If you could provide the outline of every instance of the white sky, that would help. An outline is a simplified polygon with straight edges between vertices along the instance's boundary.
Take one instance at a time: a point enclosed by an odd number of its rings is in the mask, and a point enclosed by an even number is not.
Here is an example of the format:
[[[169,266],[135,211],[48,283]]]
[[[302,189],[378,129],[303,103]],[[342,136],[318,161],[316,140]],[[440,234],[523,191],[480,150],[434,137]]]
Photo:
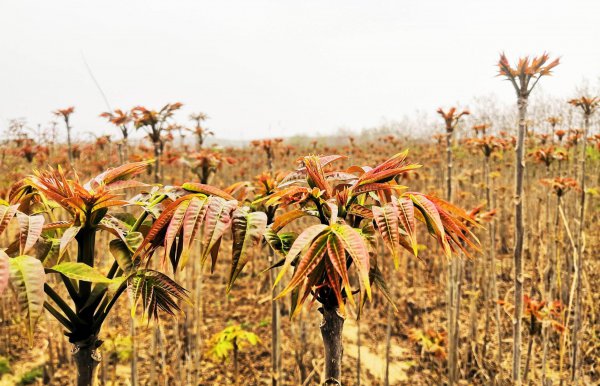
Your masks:
[[[385,120],[396,120],[420,110],[434,113],[436,107],[472,103],[472,97],[496,93],[501,101],[512,102],[513,92],[509,84],[495,77],[498,52],[505,50],[510,59],[525,54],[538,54],[546,50],[563,60],[553,77],[543,81],[546,93],[567,97],[584,78],[596,83],[600,72],[600,1],[589,0],[499,1],[470,0],[441,1],[330,1],[245,0],[229,1],[140,1],[0,0],[0,131],[10,118],[25,117],[31,125],[48,122],[54,109],[75,105],[76,112],[72,119],[75,132],[107,132],[112,129],[97,115],[107,109],[82,60],[83,53],[113,108],[129,108],[139,104],[157,109],[168,102],[182,101],[186,108],[177,115],[184,122],[191,111],[204,111],[212,118],[207,123],[221,138],[242,139],[310,133],[331,133],[341,127],[353,129],[375,126]]]

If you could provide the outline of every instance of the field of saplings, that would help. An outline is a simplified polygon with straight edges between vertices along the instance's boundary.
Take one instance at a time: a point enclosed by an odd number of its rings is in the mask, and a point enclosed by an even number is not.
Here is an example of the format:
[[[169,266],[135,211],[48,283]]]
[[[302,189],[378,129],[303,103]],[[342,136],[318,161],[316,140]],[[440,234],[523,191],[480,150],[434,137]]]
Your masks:
[[[503,105],[490,99],[455,107],[445,105],[422,120],[414,119],[344,135],[261,139],[233,146],[219,142],[219,132],[210,130],[210,112],[184,115],[180,103],[99,111],[110,135],[81,140],[77,105],[48,112],[49,123],[37,126],[21,118],[2,123],[0,155],[0,385],[112,385],[594,385],[600,383],[600,125],[600,98],[595,93],[548,98],[537,88],[549,77],[561,77],[559,60],[545,55],[519,59],[500,56],[496,67],[497,87],[515,89],[514,104]]]

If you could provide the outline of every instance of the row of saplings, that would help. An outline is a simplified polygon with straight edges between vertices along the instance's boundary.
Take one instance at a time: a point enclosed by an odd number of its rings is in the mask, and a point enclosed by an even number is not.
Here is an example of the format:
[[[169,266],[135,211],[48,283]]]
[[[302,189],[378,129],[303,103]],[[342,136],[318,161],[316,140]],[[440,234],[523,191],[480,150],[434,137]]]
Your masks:
[[[0,292],[10,284],[27,324],[30,342],[37,321],[45,308],[64,328],[65,334],[73,345],[79,385],[94,385],[99,360],[99,335],[103,324],[121,295],[127,291],[133,302],[133,312],[141,306],[145,317],[156,319],[161,315],[176,315],[182,301],[188,301],[187,291],[158,266],[172,273],[185,268],[191,254],[215,266],[223,236],[230,231],[233,246],[228,291],[261,243],[267,243],[277,256],[271,269],[278,272],[273,284],[283,288],[274,299],[291,294],[292,315],[296,315],[309,297],[319,302],[323,318],[321,326],[325,358],[324,380],[327,385],[341,385],[342,331],[347,305],[362,307],[376,285],[389,300],[374,244],[382,238],[397,267],[401,249],[418,255],[417,233],[424,229],[437,240],[446,255],[476,249],[476,239],[469,229],[474,223],[464,211],[438,198],[411,191],[398,183],[404,174],[421,166],[406,161],[407,152],[403,152],[374,167],[356,166],[343,170],[335,167],[344,156],[305,156],[296,169],[280,179],[265,172],[255,183],[237,183],[224,190],[203,184],[187,183],[180,186],[151,186],[134,179],[148,167],[146,162],[132,163],[109,169],[85,183],[60,168],[37,172],[12,186],[7,201],[0,201],[0,233],[6,230],[13,219],[18,226],[18,238],[0,250]],[[297,235],[288,225],[305,218],[312,218],[312,224]],[[109,253],[104,253],[106,246],[97,244],[97,232],[110,233]],[[122,191],[128,189],[144,192],[125,200]],[[72,244],[76,247],[77,255],[68,253]],[[291,277],[287,283],[278,284],[285,277]],[[417,221],[426,224],[417,230]]]

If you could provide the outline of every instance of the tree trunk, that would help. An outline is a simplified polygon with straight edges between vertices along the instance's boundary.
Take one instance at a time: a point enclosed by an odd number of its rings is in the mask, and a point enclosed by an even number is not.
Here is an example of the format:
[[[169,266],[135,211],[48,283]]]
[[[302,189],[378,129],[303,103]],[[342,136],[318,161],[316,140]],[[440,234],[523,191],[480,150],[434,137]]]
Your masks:
[[[448,291],[447,295],[448,309],[448,340],[449,344],[448,367],[448,372],[449,384],[452,385],[457,381],[458,365],[458,348],[460,305],[460,283],[461,279],[460,274],[462,267],[460,259],[454,258],[448,265]],[[452,184],[452,171],[453,167],[452,152],[452,128],[446,127],[446,149],[447,161],[446,184],[446,197],[447,201],[451,202],[453,193]]]
[[[519,126],[518,131],[518,136],[516,148],[515,171],[515,239],[514,256],[515,272],[514,281],[515,289],[514,293],[515,299],[515,307],[513,321],[513,355],[512,372],[513,382],[517,385],[521,385],[520,361],[521,363],[521,321],[523,305],[523,280],[522,271],[523,263],[522,259],[524,240],[523,197],[523,179],[525,167],[524,154],[524,141],[526,125],[526,116],[528,101],[526,96],[520,95],[518,99]]]
[[[447,201],[452,202],[452,171],[453,167],[452,158],[452,150],[451,145],[452,131],[447,130],[446,139],[446,146],[447,164],[446,183],[447,187],[446,191],[447,197]]]
[[[548,191],[546,199],[546,230],[547,238],[546,265],[544,273],[544,295],[546,300],[549,301],[553,298],[553,291],[556,274],[553,247],[553,239],[558,240],[557,229],[551,230],[551,212],[550,207],[551,191]],[[541,380],[543,386],[548,385],[547,378],[549,339],[549,327],[548,323],[543,323],[542,330],[542,360],[541,365],[542,369]],[[560,161],[558,161],[558,170],[557,175],[560,175]],[[547,179],[550,175],[550,171],[547,167]],[[558,209],[556,209],[556,214],[558,217]]]
[[[272,354],[271,358],[272,370],[272,385],[276,386],[280,384],[281,362],[281,340],[280,333],[281,327],[280,304],[276,301],[272,301]],[[274,273],[274,269],[269,271]],[[272,282],[276,279],[273,277]]]
[[[117,149],[119,157],[119,161],[121,165],[125,163],[124,160],[123,148],[123,144],[122,143],[118,143],[117,145]]]
[[[77,386],[93,386],[97,384],[97,378],[98,366],[101,360],[101,356],[98,348],[100,343],[95,337],[94,337],[82,342],[78,342],[74,344],[75,348],[73,354],[77,369]]]
[[[586,165],[586,139],[589,128],[589,114],[585,114],[584,121],[583,135],[581,139],[580,160],[580,179],[579,183],[580,187],[580,200],[579,223],[577,239],[577,255],[578,259],[577,263],[576,275],[577,285],[576,290],[573,331],[572,334],[572,365],[571,381],[575,382],[577,380],[578,364],[578,352],[579,346],[578,337],[578,333],[581,326],[581,296],[582,278],[584,243],[585,215],[586,193],[585,181]]]
[[[460,330],[459,329],[461,300],[462,290],[461,292],[462,270],[462,260],[458,257],[453,259],[447,264],[448,277],[447,281],[448,289],[447,297],[448,303],[447,311],[448,315],[448,372],[449,384],[452,385],[458,381],[459,343]]]
[[[67,137],[68,155],[68,159],[70,164],[72,165],[73,161],[72,143],[71,138],[71,128],[69,124],[68,118],[65,120],[67,132]]]
[[[301,309],[298,318],[298,343],[295,350],[295,357],[297,365],[299,369],[299,380],[298,384],[302,384],[306,381],[308,374],[308,370],[306,365],[304,361],[304,355],[308,352],[307,343],[306,328],[304,320],[304,311],[305,310]]]
[[[276,301],[272,301],[271,304],[272,307],[271,312],[271,324],[272,332],[271,341],[272,345],[271,360],[272,382],[272,386],[276,386],[280,385],[281,369],[281,325],[280,302]],[[276,273],[274,269],[270,269],[269,272],[269,276],[270,288],[272,288],[272,296],[275,297],[280,291],[278,285],[273,288],[273,284],[276,278]],[[272,265],[275,261],[275,257],[273,252],[271,249],[269,259]]]
[[[528,347],[526,357],[525,370],[524,368],[523,378],[526,383],[527,381],[528,375],[530,367],[530,364],[532,352],[535,336],[534,324],[535,322],[534,316],[533,315],[530,319],[530,323],[529,338]]]
[[[130,320],[130,324],[131,346],[131,361],[130,365],[131,371],[131,386],[138,386],[137,377],[137,356],[136,335],[135,318],[131,316]]]
[[[332,385],[333,386],[341,386],[341,363],[343,351],[342,340],[342,335],[344,320],[340,315],[337,306],[332,306],[325,303],[319,310],[323,313],[323,318],[320,327],[322,337],[324,346],[325,361],[324,370],[324,386]]]
[[[239,351],[238,347],[237,340],[238,339],[234,338],[233,345],[233,354],[234,374],[234,386],[238,386],[239,369],[238,364],[238,355]]]
[[[128,137],[129,136],[125,135],[122,142],[122,146],[123,162],[125,163],[129,162],[129,152]]]
[[[391,350],[391,336],[392,320],[393,312],[392,308],[389,303],[386,305],[387,311],[387,315],[386,338],[385,362],[385,371],[384,386],[390,386],[389,379],[390,352]]]
[[[154,183],[160,183],[161,181],[161,164],[162,144],[159,142],[154,142],[154,155],[155,159],[154,168]]]
[[[499,299],[496,272],[496,260],[495,256],[496,250],[495,229],[496,219],[493,217],[488,226],[489,248],[488,247],[489,261],[489,274],[491,279],[489,284],[492,290],[491,293],[493,301],[495,305],[495,319],[497,331],[497,363],[501,363],[502,353],[502,326],[500,320],[501,311],[500,304],[495,300]],[[493,189],[490,177],[490,161],[489,157],[485,157],[486,191],[486,199],[489,211],[495,208],[495,201],[492,197],[492,193]]]
[[[359,318],[357,321],[357,349],[358,347],[357,354],[357,375],[356,384],[357,386],[361,386],[361,322]]]

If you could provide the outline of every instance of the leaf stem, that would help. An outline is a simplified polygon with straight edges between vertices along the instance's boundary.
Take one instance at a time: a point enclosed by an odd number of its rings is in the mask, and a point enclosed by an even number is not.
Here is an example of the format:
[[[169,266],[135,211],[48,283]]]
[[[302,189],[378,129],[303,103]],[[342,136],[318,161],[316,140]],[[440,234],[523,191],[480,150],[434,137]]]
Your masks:
[[[70,307],[46,282],[44,288],[45,293],[53,300],[60,309],[68,318],[70,320],[75,323],[80,324],[85,324],[83,321]]]

